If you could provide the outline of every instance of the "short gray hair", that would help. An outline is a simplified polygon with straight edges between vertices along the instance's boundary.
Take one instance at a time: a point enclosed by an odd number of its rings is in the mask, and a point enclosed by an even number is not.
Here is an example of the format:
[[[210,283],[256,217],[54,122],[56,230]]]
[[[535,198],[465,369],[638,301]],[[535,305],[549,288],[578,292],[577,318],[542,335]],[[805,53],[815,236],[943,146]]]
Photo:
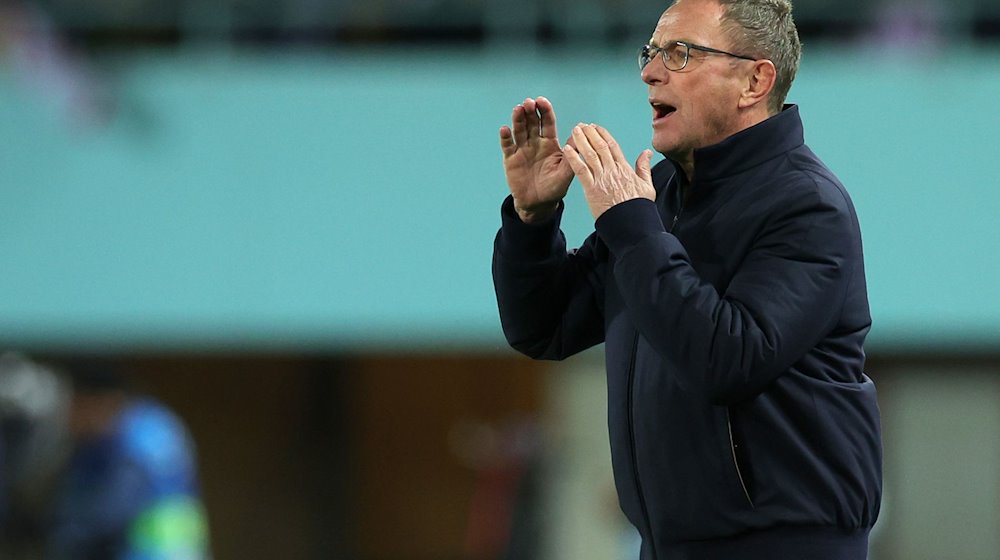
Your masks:
[[[799,67],[801,55],[801,45],[792,14],[792,2],[788,0],[716,0],[724,8],[723,27],[733,41],[732,49],[737,53],[771,60],[776,68],[776,82],[768,100],[768,109],[773,114],[780,112]]]

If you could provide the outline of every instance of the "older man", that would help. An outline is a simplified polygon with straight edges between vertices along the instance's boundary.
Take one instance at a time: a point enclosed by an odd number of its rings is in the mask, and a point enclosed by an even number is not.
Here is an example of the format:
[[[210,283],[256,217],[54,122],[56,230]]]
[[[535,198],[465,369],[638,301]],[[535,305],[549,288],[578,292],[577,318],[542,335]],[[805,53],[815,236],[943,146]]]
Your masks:
[[[493,257],[494,279],[503,328],[510,345],[533,358],[558,360],[604,341],[605,345],[613,468],[621,507],[642,536],[642,560],[695,559],[841,560],[866,558],[869,531],[878,514],[881,491],[880,427],[874,386],[864,373],[863,343],[870,326],[860,232],[854,208],[844,187],[804,143],[798,108],[783,104],[799,63],[800,47],[788,0],[678,0],[665,11],[639,57],[642,80],[648,84],[654,149],[667,157],[650,170],[651,150],[642,153],[633,167],[609,132],[596,124],[575,126],[569,144],[560,147],[553,107],[546,98],[528,99],[513,109],[512,126],[499,129],[505,172],[511,195],[505,202]],[[595,231],[579,249],[568,252],[558,224],[572,177],[578,178],[595,221]]]

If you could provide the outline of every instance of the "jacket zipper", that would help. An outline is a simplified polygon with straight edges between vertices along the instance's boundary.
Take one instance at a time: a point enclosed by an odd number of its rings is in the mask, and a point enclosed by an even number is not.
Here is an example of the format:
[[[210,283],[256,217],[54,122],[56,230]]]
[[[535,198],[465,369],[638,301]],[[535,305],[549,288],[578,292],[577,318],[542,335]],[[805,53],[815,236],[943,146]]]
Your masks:
[[[633,342],[627,378],[628,384],[627,407],[631,458],[636,490],[646,532],[649,537],[649,542],[653,560],[657,558],[648,512],[640,480],[637,457],[634,414],[635,370],[639,338],[640,334],[636,331]]]
[[[736,446],[732,431],[732,427],[729,409],[726,407],[726,419],[730,445],[730,449],[736,470],[739,483],[751,508],[755,508],[754,503],[751,497],[740,467],[736,451]],[[678,209],[674,216],[669,231],[672,234],[678,223],[684,208],[684,198],[682,189],[679,185],[678,190]],[[636,479],[638,485],[638,475],[636,472]]]
[[[669,233],[673,233],[676,227],[683,212],[684,208],[684,198],[683,187],[680,185],[678,185],[677,206],[677,212],[675,213],[668,231]]]
[[[750,506],[755,509],[754,503],[750,495],[741,470],[736,451],[736,446],[733,434],[729,409],[727,406],[726,411],[726,418],[730,444],[730,448],[739,483]]]

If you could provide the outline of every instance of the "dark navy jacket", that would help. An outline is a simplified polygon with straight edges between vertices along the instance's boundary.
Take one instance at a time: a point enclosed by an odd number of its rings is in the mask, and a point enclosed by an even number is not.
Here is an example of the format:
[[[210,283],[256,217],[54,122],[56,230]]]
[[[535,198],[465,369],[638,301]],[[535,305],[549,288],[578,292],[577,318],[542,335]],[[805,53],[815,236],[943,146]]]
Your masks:
[[[652,169],[657,201],[633,200],[611,208],[597,220],[594,232],[578,250],[568,251],[557,219],[529,226],[519,220],[508,197],[494,251],[493,272],[503,330],[512,347],[536,359],[560,359],[605,342],[612,462],[621,508],[643,537],[642,559],[865,559],[868,531],[878,515],[881,491],[881,439],[875,388],[864,372],[863,343],[870,325],[859,223],[845,187],[804,143],[798,108],[789,105],[782,113],[695,154],[695,180],[690,184],[668,159]]]

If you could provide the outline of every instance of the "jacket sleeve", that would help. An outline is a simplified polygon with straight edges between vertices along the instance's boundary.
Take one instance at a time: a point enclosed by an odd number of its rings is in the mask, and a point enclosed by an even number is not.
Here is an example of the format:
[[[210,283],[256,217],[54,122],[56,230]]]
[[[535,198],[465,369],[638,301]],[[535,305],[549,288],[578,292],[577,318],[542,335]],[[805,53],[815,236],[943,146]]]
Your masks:
[[[597,232],[616,258],[612,274],[623,295],[629,314],[644,337],[663,358],[682,388],[717,403],[733,403],[755,394],[806,354],[836,326],[855,266],[860,266],[860,232],[848,201],[838,189],[808,188],[775,208],[723,294],[699,276],[678,238],[664,231],[653,202],[642,200],[628,201],[607,211],[596,223]]]
[[[513,348],[533,358],[557,360],[562,359],[602,342],[604,337],[603,309],[604,273],[606,266],[599,262],[597,253],[608,250],[598,242],[596,232],[577,250],[567,252],[565,239],[559,228],[563,207],[562,203],[553,220],[540,224],[523,224],[514,210],[512,198],[508,197],[501,208],[502,226],[495,239],[492,269],[501,322],[506,339]]]

